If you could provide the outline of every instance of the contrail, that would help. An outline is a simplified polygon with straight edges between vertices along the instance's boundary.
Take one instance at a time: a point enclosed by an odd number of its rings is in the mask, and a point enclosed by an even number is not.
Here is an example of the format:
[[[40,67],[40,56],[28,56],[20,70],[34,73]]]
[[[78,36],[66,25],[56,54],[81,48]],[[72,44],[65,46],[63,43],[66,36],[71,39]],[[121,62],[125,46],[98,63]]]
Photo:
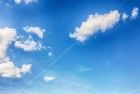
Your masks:
[[[70,46],[68,47],[70,48],[68,48],[60,55],[49,65],[52,66],[57,63],[58,60],[62,57],[70,50],[75,46],[76,42],[75,42]]]
[[[37,75],[30,81],[24,85],[24,87],[16,94],[22,94],[22,93],[25,88],[26,87],[32,84],[41,74],[41,73],[45,71],[44,69],[43,71],[42,71]]]
[[[71,45],[62,53],[49,65],[52,66],[57,63],[58,60],[60,59],[69,51],[76,45],[76,42],[75,42]],[[34,77],[31,81],[25,84],[25,85],[19,93],[16,94],[21,94],[22,92],[25,88],[26,87],[32,84],[42,73],[46,71],[46,69],[43,69],[39,74]]]
[[[127,2],[125,1],[129,1],[127,0],[125,0],[117,7],[120,8]]]

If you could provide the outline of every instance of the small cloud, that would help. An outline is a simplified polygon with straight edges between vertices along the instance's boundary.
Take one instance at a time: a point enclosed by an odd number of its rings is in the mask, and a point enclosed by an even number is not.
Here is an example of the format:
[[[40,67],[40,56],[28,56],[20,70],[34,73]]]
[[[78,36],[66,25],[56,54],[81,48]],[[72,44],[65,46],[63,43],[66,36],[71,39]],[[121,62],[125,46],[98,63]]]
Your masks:
[[[138,15],[139,8],[136,7],[132,9],[134,10],[131,11],[131,17],[132,19],[136,19]]]
[[[129,16],[125,13],[123,13],[122,16],[122,20],[125,21],[128,17]]]
[[[50,82],[56,79],[56,77],[54,76],[44,76],[44,78],[43,78],[45,82]]]
[[[54,53],[50,52],[49,51],[48,56],[52,56],[53,54]]]
[[[25,74],[30,72],[31,71],[31,67],[32,65],[31,64],[25,65],[27,64],[23,64],[21,69],[21,73]]]
[[[27,26],[23,28],[24,31],[30,33],[34,33],[35,34],[42,39],[43,38],[43,34],[45,31],[45,29],[41,29],[41,28],[36,26],[36,27],[31,26]]]
[[[31,3],[37,2],[37,0],[15,0],[13,1],[17,4],[24,3],[27,5]]]
[[[91,36],[92,36],[96,33],[101,31],[102,32],[106,32],[106,30],[112,28],[115,24],[119,22],[120,18],[120,12],[119,14],[118,10],[113,10],[115,11],[110,11],[109,13],[103,14],[97,14],[97,13],[94,15],[89,15],[89,16],[86,21],[83,21],[80,27],[76,27],[75,30],[75,32],[69,34],[70,37],[75,39],[80,42],[84,42],[86,40]]]

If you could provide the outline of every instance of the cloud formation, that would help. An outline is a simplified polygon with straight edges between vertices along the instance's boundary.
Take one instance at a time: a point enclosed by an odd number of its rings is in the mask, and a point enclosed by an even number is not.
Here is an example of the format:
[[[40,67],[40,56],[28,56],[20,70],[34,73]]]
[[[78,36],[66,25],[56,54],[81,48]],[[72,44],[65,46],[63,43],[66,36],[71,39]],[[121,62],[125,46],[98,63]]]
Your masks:
[[[100,32],[106,32],[106,30],[112,28],[115,24],[119,22],[120,18],[120,12],[119,14],[118,10],[113,10],[115,11],[111,11],[108,13],[104,14],[100,15],[102,14],[97,14],[97,13],[94,15],[89,15],[89,16],[86,21],[83,21],[80,27],[76,27],[75,30],[75,32],[69,34],[70,37],[76,39],[78,41],[83,42],[89,38],[89,37],[94,35],[95,33]]]
[[[9,46],[12,42],[15,42],[16,38],[16,29],[12,28],[4,27],[6,28],[0,28],[0,77],[15,78],[21,78],[22,75],[27,73],[30,72],[31,66],[31,64],[23,64],[21,68],[16,67],[16,65],[14,65],[14,64],[9,58],[7,55],[7,50]]]
[[[138,14],[139,8],[136,7],[132,9],[134,10],[131,11],[131,15],[132,19],[133,19],[137,18]]]
[[[10,28],[6,27],[4,28],[0,28],[0,59],[2,59],[6,57],[6,51],[9,45],[10,43],[11,45],[11,42],[15,40],[16,34],[16,30],[14,28]]]
[[[31,26],[27,26],[23,28],[23,30],[29,33],[34,33],[35,34],[42,39],[43,37],[43,33],[45,30],[46,29],[41,29],[41,28],[36,26],[36,27]]]
[[[55,80],[57,78],[53,76],[44,76],[44,80],[45,82],[49,82]]]
[[[1,77],[12,78],[21,78],[22,76],[23,75],[24,75],[30,72],[31,68],[31,64],[26,64],[28,65],[25,64],[21,66],[23,67],[19,68],[15,65],[14,64],[14,63],[8,60],[7,60],[2,63],[0,63],[0,75]]]
[[[18,4],[22,3],[29,4],[35,2],[37,2],[37,0],[14,0],[15,3]]]
[[[23,49],[25,51],[34,51],[41,50],[43,47],[41,43],[39,42],[34,41],[32,37],[33,36],[29,36],[29,38],[28,39],[24,41],[25,40],[17,40],[15,43],[15,47]]]

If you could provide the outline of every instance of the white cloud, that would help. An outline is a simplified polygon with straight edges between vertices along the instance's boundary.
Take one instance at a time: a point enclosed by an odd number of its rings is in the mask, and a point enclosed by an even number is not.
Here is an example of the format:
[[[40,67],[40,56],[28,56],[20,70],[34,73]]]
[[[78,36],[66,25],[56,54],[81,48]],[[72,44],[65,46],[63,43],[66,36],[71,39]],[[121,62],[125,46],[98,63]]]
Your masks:
[[[139,8],[135,7],[135,9],[134,7],[131,13],[131,17],[134,19],[137,18],[138,14]]]
[[[44,76],[44,80],[45,82],[49,82],[55,80],[57,78],[53,76]]]
[[[48,56],[52,56],[53,54],[54,53],[50,52],[49,51]]]
[[[9,45],[14,41],[16,40],[16,29],[12,28],[4,27],[6,28],[0,28],[0,75],[1,77],[14,78],[20,78],[22,74],[25,74],[29,72],[31,67],[30,63],[29,65],[22,65],[22,68],[19,68],[15,66],[13,62],[10,61],[7,55],[6,49],[7,50]]]
[[[34,41],[30,35],[28,39],[24,41],[25,40],[17,40],[15,43],[15,47],[23,49],[25,51],[32,51],[41,50],[43,47],[41,43],[39,42]]]
[[[115,24],[119,22],[120,18],[120,13],[116,10],[112,11],[109,11],[111,12],[102,15],[98,14],[93,15],[89,15],[89,16],[86,21],[82,22],[81,26],[80,27],[76,27],[75,30],[75,32],[74,33],[70,33],[69,35],[70,37],[75,39],[81,42],[84,42],[88,38],[96,33],[100,31],[103,32],[104,32],[108,29],[113,27]]]
[[[125,21],[128,17],[129,16],[125,13],[123,13],[122,16],[122,20]]]
[[[21,69],[21,73],[25,74],[30,72],[31,70],[31,64],[26,65],[28,64],[23,64]]]
[[[37,2],[37,0],[14,0],[16,4],[25,3],[25,4],[29,4],[35,2]]]
[[[15,40],[16,34],[16,30],[12,28],[4,27],[6,28],[0,28],[0,59],[5,58],[6,54],[6,51],[10,43]]]
[[[15,4],[16,3],[18,4],[22,2],[22,0],[15,0]]]
[[[38,37],[43,38],[43,33],[45,30],[46,29],[42,29],[39,27],[27,26],[23,28],[23,30],[29,33],[35,33]]]
[[[20,68],[16,67],[13,62],[12,62],[8,59],[7,59],[2,63],[0,63],[0,75],[1,77],[12,78],[21,78],[22,76],[23,75],[30,72],[31,68],[31,64],[29,64],[25,65],[25,64],[21,66],[23,67]]]

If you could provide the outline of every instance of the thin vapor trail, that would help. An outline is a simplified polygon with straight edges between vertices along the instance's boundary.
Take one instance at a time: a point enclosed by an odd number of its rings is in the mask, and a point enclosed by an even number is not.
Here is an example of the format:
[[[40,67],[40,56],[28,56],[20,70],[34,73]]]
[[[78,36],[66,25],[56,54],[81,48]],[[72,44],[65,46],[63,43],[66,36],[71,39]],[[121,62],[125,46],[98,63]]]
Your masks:
[[[52,66],[57,63],[58,60],[62,57],[70,50],[76,45],[76,42],[74,43],[70,46],[68,47],[70,48],[68,48],[60,55],[49,65]]]
[[[52,66],[57,63],[58,60],[60,59],[69,51],[76,45],[76,42],[75,42],[71,45],[62,53],[49,65]],[[21,94],[24,89],[28,86],[32,84],[42,73],[46,71],[46,69],[43,69],[39,74],[34,77],[31,81],[25,84],[25,85],[19,93],[16,94]]]
[[[117,7],[120,8],[129,0],[125,0]]]

